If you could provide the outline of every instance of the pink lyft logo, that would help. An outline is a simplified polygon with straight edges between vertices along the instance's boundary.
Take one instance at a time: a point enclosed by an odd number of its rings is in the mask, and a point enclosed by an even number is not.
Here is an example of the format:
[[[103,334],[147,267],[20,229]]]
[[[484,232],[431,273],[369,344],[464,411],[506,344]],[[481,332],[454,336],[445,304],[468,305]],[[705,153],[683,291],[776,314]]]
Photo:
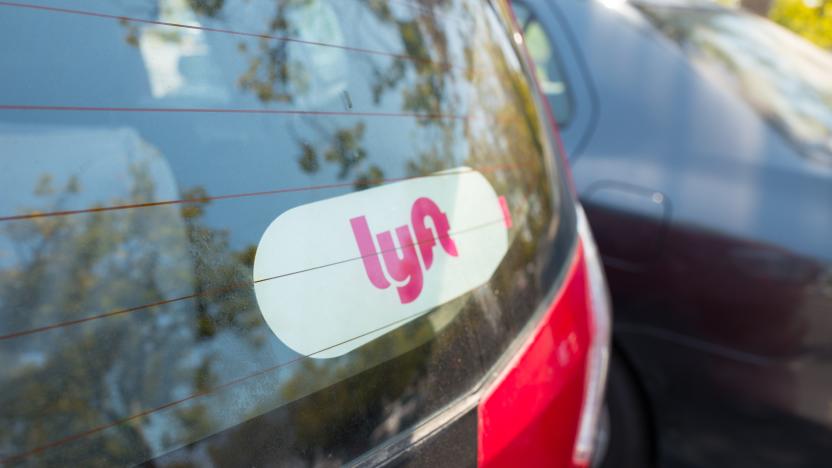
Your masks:
[[[458,312],[462,306],[449,303],[489,282],[508,251],[510,217],[507,208],[487,179],[476,170],[461,167],[431,176],[401,181],[314,202],[284,211],[269,224],[258,245],[252,272],[257,302],[264,319],[275,336],[295,352],[317,359],[341,356],[364,345],[445,304],[449,306],[442,320],[430,323],[436,327],[446,326],[445,318]],[[359,249],[363,262],[356,259]]]
[[[433,264],[433,250],[438,240],[444,251],[454,257],[459,256],[456,245],[449,235],[450,227],[447,216],[430,198],[422,197],[414,202],[411,209],[411,221],[415,242],[408,225],[399,226],[395,230],[398,241],[399,248],[395,247],[391,231],[384,231],[376,235],[387,272],[393,280],[404,285],[396,287],[401,304],[407,304],[417,299],[423,288],[423,273],[419,258],[420,253],[425,270],[429,270]],[[365,216],[359,216],[349,220],[362,258],[365,271],[371,283],[378,289],[385,289],[391,286],[383,270],[376,247]],[[425,223],[429,217],[437,234],[435,235]],[[415,251],[418,245],[419,252]]]

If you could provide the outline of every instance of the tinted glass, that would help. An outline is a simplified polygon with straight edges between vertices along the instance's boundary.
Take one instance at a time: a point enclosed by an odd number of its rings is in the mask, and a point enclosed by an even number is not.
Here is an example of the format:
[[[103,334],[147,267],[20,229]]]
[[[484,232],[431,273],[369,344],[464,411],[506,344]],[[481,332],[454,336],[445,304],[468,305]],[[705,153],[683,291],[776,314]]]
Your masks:
[[[34,1],[0,4],[0,271],[0,461],[25,464],[65,466],[128,465],[145,462],[176,466],[342,463],[407,429],[476,386],[553,285],[572,242],[572,211],[550,161],[554,161],[523,70],[497,11],[484,2],[459,0],[121,0]],[[325,348],[302,353],[286,345],[265,322],[255,285],[292,279],[299,287],[325,297],[338,285],[297,280],[361,260],[354,243],[344,243],[340,261],[258,278],[252,273],[259,242],[276,218],[294,208],[411,180],[441,180],[449,169],[480,173],[511,210],[507,249],[491,279],[411,320],[386,327],[383,334],[341,355],[322,358]],[[292,311],[308,330],[334,330],[355,321],[347,312],[330,322],[302,322],[307,310]],[[313,258],[316,245],[294,249]]]
[[[555,45],[543,26],[531,13],[526,6],[518,3],[512,3],[517,18],[523,29],[526,46],[532,59],[535,63],[538,82],[549,101],[556,120],[560,126],[565,127],[571,119],[573,102],[568,87],[562,64]]]
[[[712,9],[695,10],[643,4],[639,6],[660,31],[679,44],[682,48],[708,76],[727,88],[735,90],[762,116],[798,147],[803,154],[820,161],[832,162],[832,56],[800,38],[766,20],[736,11]]]

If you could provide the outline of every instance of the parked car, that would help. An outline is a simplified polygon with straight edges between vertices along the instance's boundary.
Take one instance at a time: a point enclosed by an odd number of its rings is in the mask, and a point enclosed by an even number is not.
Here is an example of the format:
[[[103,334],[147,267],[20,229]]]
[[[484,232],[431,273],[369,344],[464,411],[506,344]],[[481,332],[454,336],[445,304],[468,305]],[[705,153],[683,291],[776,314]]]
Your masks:
[[[0,4],[0,267],[0,464],[11,466],[304,466],[308,465],[587,466],[593,450],[606,375],[610,319],[602,268],[583,214],[567,181],[567,168],[529,70],[507,1],[446,1],[34,0]]]
[[[561,128],[561,136],[574,171],[576,187],[596,236],[611,289],[615,320],[608,404],[609,428],[605,466],[763,467],[827,467],[832,450],[832,216],[832,60],[829,54],[760,17],[702,2],[525,0],[513,3],[540,80]]]

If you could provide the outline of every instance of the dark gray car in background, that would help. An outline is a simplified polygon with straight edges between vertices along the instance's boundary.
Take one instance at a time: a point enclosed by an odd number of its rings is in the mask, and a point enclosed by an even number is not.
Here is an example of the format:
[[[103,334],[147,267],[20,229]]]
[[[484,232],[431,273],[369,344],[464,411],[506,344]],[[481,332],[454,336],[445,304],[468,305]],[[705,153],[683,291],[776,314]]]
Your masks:
[[[573,167],[576,187],[601,249],[613,297],[615,350],[608,392],[609,436],[607,440],[607,466],[780,467],[828,467],[832,458],[832,56],[763,19],[742,12],[696,2],[659,3],[569,0],[527,0],[514,3],[516,16],[526,35],[526,44],[538,67],[538,78],[561,128],[562,140]]]

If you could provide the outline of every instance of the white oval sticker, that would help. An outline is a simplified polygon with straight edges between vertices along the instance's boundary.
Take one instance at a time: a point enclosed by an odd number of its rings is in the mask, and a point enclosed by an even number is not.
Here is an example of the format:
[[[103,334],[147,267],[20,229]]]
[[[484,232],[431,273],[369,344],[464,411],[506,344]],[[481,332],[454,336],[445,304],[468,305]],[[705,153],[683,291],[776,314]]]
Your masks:
[[[256,297],[265,320],[275,335],[296,352],[316,358],[328,358],[342,355],[487,282],[507,252],[507,230],[511,221],[505,201],[479,172],[466,168],[390,184],[293,208],[282,214],[270,224],[259,243],[253,269]]]

